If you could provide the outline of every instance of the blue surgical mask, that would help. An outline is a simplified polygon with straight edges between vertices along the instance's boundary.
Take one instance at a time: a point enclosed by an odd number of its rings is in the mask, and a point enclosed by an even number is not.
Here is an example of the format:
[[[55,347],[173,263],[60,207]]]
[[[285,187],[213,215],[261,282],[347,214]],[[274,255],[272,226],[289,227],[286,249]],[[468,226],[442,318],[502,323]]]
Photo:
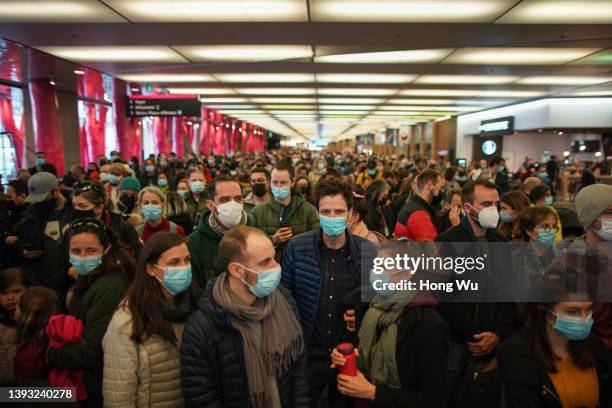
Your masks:
[[[46,160],[43,158],[36,158],[35,160],[36,166],[40,167],[41,166],[44,164],[45,164]]]
[[[158,179],[157,183],[159,187],[163,187],[167,186],[168,183],[167,179]]]
[[[291,191],[289,187],[272,187],[272,193],[275,198],[279,201],[283,201],[289,197],[291,192]]]
[[[505,223],[511,223],[512,221],[512,219],[510,215],[506,212],[500,212],[500,220]]]
[[[538,235],[535,240],[540,244],[549,246],[553,244],[556,236],[556,231],[552,230],[548,231],[544,231],[546,230],[539,228],[541,229],[537,229]]]
[[[201,193],[204,191],[205,187],[205,183],[202,181],[191,181],[190,184],[191,191],[197,194]]]
[[[280,283],[281,277],[281,266],[279,265],[275,267],[258,272],[240,265],[246,270],[257,274],[257,282],[255,285],[251,285],[242,278],[242,282],[246,284],[251,292],[258,298],[263,298],[268,296],[274,292]]]
[[[108,176],[108,180],[110,184],[115,185],[117,185],[119,177],[117,175],[113,174],[109,174]]]
[[[101,265],[102,261],[102,255],[100,255],[89,257],[81,257],[70,253],[70,263],[77,271],[79,275],[83,276],[87,275]]]
[[[554,200],[552,196],[547,196],[549,197],[546,197],[544,201],[544,205],[545,205],[549,206],[553,204]]]
[[[340,235],[345,231],[346,227],[346,223],[347,219],[345,217],[341,217],[331,218],[333,217],[320,216],[320,224],[322,228],[324,233],[330,237],[336,237]]]
[[[146,172],[151,173],[153,173],[155,169],[156,168],[152,165],[146,165],[145,168]]]
[[[162,267],[157,265],[153,265],[164,271],[164,276],[163,281],[156,277],[161,283],[173,296],[183,292],[188,289],[192,281],[192,272],[191,265],[179,267]]]
[[[179,190],[181,191],[177,191],[177,192],[183,199],[184,200],[188,198],[189,196],[189,191],[187,190]]]
[[[142,214],[146,221],[156,221],[160,219],[161,217],[162,211],[161,207],[157,205],[150,204],[148,205],[143,205],[141,209]]]
[[[558,315],[553,312],[550,312],[557,317],[555,323],[553,326],[561,335],[571,340],[577,341],[581,341],[587,338],[591,331],[594,322],[591,314],[587,319],[584,319],[577,317]]]
[[[498,172],[496,173],[503,173],[505,170],[505,166],[499,166],[496,171]]]
[[[371,177],[375,177],[377,172],[375,171],[377,170],[368,170],[368,175]]]

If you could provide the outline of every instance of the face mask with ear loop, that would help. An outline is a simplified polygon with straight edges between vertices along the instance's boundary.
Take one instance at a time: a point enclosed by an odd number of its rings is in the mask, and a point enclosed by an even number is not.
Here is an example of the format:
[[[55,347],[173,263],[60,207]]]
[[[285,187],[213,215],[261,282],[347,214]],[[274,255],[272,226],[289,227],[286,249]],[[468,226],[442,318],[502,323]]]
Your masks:
[[[601,218],[601,226],[600,230],[594,230],[595,233],[601,238],[605,241],[610,242],[612,242],[612,218],[608,217],[603,217],[605,218]]]
[[[274,292],[280,283],[281,277],[281,265],[257,272],[238,263],[245,270],[257,275],[257,283],[253,285],[249,284],[244,278],[240,280],[248,287],[252,294],[259,298],[263,298],[268,296]]]
[[[473,205],[469,204],[472,209],[478,211],[478,219],[471,214],[470,216],[481,228],[486,229],[492,229],[496,228],[499,221],[499,214],[495,206],[487,207],[481,210],[477,210]]]

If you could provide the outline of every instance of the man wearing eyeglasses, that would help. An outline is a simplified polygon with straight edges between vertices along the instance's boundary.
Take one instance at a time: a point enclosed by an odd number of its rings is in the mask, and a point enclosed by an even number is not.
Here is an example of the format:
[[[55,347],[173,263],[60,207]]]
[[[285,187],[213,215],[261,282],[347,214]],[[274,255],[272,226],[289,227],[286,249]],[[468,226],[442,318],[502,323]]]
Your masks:
[[[28,180],[28,196],[26,200],[31,205],[25,215],[25,219],[19,239],[21,254],[25,260],[28,276],[34,284],[39,284],[56,290],[60,293],[65,293],[68,285],[64,271],[66,264],[67,256],[62,247],[64,228],[68,221],[70,203],[60,192],[58,180],[53,174],[45,172],[38,172]]]

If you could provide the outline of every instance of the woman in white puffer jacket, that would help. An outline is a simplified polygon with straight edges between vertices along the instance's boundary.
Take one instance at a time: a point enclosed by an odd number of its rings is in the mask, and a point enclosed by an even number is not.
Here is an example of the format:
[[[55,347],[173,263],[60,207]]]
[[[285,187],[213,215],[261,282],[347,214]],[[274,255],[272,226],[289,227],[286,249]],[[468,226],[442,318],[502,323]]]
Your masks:
[[[150,238],[141,251],[135,278],[124,300],[114,314],[103,340],[104,360],[103,394],[105,407],[157,407],[170,408],[183,406],[180,377],[179,346],[186,318],[195,307],[195,303],[199,295],[199,288],[192,282],[190,256],[184,239],[174,233],[162,232]]]

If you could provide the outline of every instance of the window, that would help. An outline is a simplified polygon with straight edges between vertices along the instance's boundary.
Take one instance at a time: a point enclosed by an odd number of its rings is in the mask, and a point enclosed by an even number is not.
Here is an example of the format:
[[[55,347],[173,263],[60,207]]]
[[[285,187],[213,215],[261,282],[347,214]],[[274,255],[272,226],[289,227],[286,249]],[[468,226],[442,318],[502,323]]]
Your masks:
[[[1,125],[0,127],[0,173],[2,180],[2,184],[6,187],[8,181],[16,178],[17,167],[16,154],[11,134],[1,131]]]

